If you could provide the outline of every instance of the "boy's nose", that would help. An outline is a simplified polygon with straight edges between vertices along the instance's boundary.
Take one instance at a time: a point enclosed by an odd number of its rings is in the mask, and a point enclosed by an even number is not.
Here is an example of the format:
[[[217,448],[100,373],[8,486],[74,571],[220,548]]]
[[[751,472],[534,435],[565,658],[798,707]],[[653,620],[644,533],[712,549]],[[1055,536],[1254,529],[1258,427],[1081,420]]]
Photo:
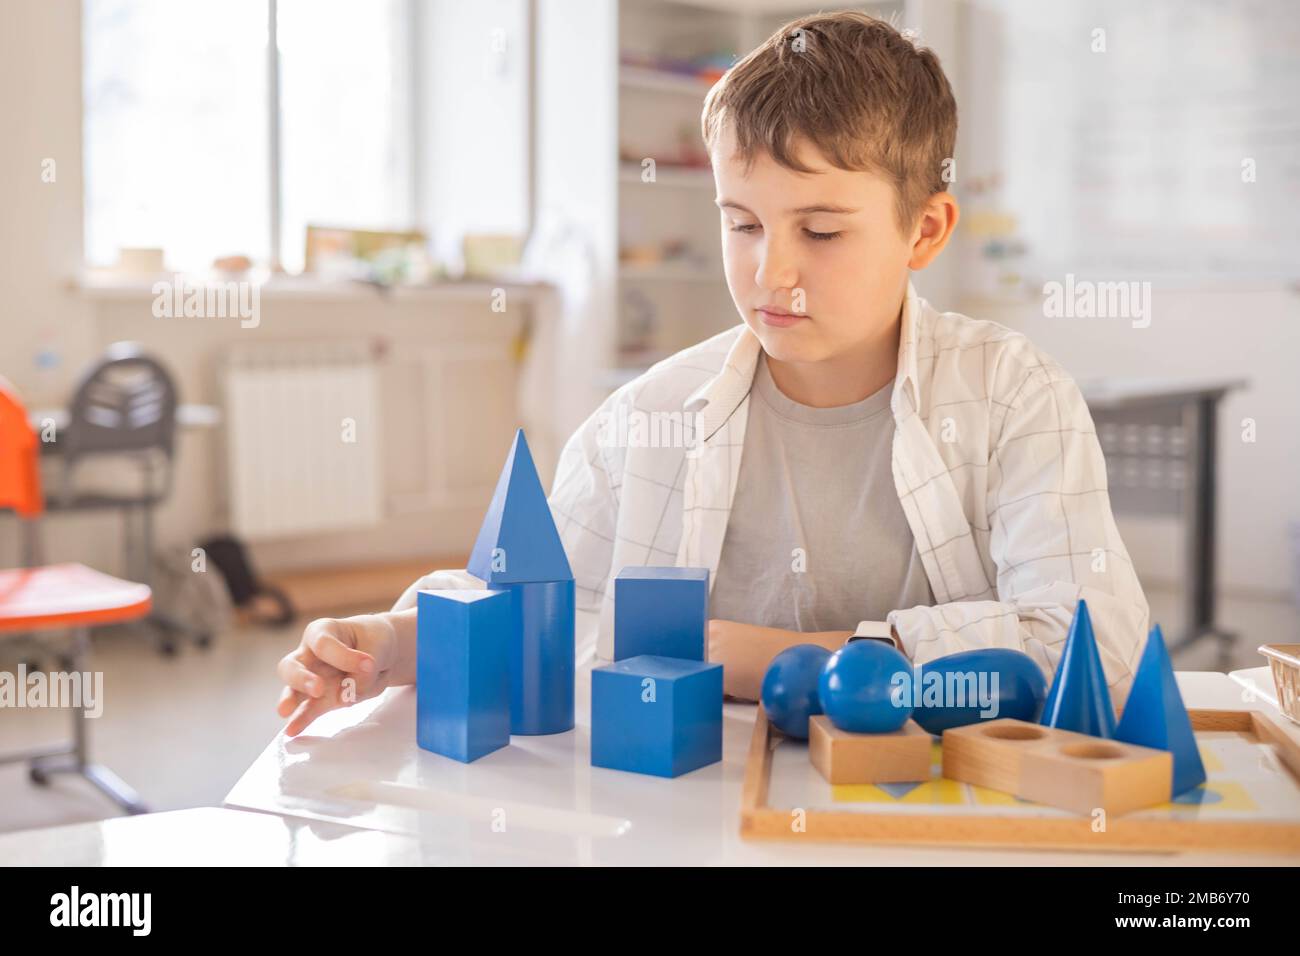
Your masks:
[[[768,242],[765,246],[759,262],[755,277],[756,284],[767,291],[775,291],[792,288],[798,285],[798,269],[793,255],[783,244]]]

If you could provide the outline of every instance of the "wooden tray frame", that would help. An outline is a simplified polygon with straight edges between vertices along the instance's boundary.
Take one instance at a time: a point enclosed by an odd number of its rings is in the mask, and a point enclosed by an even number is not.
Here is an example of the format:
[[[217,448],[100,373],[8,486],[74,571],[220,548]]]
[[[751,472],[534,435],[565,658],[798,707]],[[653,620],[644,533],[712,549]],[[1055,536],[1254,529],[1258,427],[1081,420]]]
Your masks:
[[[1139,820],[1120,816],[1108,820],[1106,831],[1094,832],[1091,817],[1038,818],[929,814],[870,814],[848,811],[807,810],[800,833],[792,830],[792,809],[767,806],[773,751],[784,736],[769,723],[762,705],[758,707],[746,766],[741,803],[741,838],[757,840],[808,840],[861,843],[1135,851],[1183,851],[1258,852],[1300,854],[1300,822],[1259,821]],[[1300,746],[1267,715],[1257,711],[1197,709],[1189,711],[1194,730],[1244,732],[1272,744],[1285,767],[1300,784]]]

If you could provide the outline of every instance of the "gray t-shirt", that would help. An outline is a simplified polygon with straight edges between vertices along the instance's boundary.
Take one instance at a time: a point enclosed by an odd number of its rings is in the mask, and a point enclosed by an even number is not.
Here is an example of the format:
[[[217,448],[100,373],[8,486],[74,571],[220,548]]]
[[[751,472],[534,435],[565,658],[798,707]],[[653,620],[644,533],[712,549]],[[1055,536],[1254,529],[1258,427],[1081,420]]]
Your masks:
[[[710,601],[709,617],[804,632],[855,629],[861,620],[883,621],[891,610],[933,604],[933,596],[896,491],[890,467],[894,422],[890,409],[891,385],[854,404],[821,409],[800,404],[781,393],[772,379],[765,356],[760,356],[752,386],[744,448],[734,499]]]

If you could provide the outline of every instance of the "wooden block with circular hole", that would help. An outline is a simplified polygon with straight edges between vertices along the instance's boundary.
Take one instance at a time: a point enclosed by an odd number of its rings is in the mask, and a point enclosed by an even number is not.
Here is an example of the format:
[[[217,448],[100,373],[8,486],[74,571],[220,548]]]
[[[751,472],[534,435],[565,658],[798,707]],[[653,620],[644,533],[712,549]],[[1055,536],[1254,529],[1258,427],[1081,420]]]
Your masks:
[[[943,733],[942,776],[1086,815],[1099,807],[1112,816],[1169,801],[1171,795],[1172,761],[1171,753],[1010,719],[1001,719],[948,730]]]
[[[853,733],[837,729],[825,715],[816,715],[809,719],[809,751],[811,762],[831,785],[925,781],[931,777],[931,736],[910,720],[898,731],[874,734]]]

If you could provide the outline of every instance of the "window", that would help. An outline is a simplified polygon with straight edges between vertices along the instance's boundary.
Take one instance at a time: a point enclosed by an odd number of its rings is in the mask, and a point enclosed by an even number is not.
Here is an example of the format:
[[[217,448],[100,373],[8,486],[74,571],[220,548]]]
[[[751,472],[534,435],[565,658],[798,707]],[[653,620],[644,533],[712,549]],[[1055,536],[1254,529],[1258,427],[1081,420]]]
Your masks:
[[[411,227],[409,118],[410,111],[404,3],[396,0],[278,0],[282,217],[281,259],[286,268],[298,272],[302,267],[307,224],[358,228],[403,229]]]
[[[243,254],[263,264],[277,259],[293,272],[302,268],[306,224],[406,230],[412,221],[410,59],[407,55],[409,0],[84,0],[85,253],[90,265],[112,265],[121,247],[163,247],[169,269],[206,270],[216,256]],[[268,55],[267,40],[273,16],[278,40],[274,57]],[[271,155],[278,155],[278,176],[273,177]]]
[[[162,246],[171,268],[207,268],[214,256],[242,252],[265,262],[269,253],[266,54],[267,14],[264,0],[87,0],[84,6],[85,253],[94,265],[112,265],[121,247]]]

